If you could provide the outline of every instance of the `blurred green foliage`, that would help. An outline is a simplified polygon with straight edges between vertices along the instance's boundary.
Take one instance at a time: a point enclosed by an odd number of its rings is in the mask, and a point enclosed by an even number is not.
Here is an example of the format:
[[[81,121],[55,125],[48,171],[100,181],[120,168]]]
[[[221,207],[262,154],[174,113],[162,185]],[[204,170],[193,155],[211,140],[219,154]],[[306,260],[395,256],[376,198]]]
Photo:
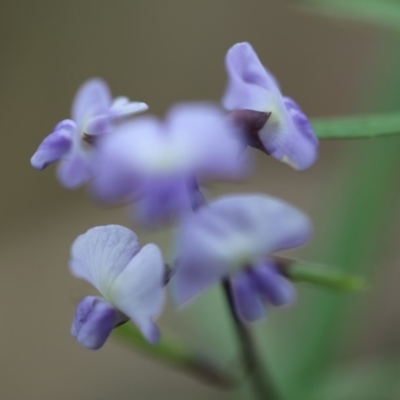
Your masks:
[[[309,12],[321,13],[335,17],[350,18],[373,23],[380,26],[396,30],[400,30],[400,2],[397,0],[299,0],[292,1]]]
[[[269,324],[255,326],[255,332],[265,363],[270,365],[270,374],[278,383],[286,400],[392,400],[399,388],[397,383],[400,372],[400,356],[394,354],[391,358],[371,361],[368,365],[356,363],[345,368],[335,363],[335,356],[354,339],[347,333],[354,328],[354,295],[345,295],[322,290],[310,290],[299,317],[286,322],[286,332],[282,332],[282,327],[275,328]],[[385,268],[385,243],[389,234],[393,210],[397,206],[400,164],[400,137],[369,140],[360,148],[355,167],[354,159],[355,155],[349,152],[336,166],[338,175],[346,178],[347,188],[340,196],[333,197],[329,192],[326,199],[321,199],[321,207],[335,211],[325,221],[328,234],[319,238],[317,258],[327,265],[334,265],[340,268],[329,270],[300,263],[291,270],[291,280],[313,283],[328,288],[358,290],[365,289],[365,282],[351,274],[369,275],[374,266],[373,260],[380,260],[379,268]],[[334,16],[359,19],[400,31],[400,0],[298,0],[295,4],[308,10]],[[313,119],[312,124],[319,139],[360,139],[400,134],[400,112],[371,115]],[[204,336],[210,345],[219,351],[221,360],[232,357],[232,349],[237,345],[231,324],[224,314],[228,311],[219,291],[215,289],[191,306],[189,314],[183,313]],[[383,67],[387,69],[376,74],[381,80],[378,92],[371,89],[367,106],[378,111],[400,109],[400,52],[392,50],[400,44],[400,38],[396,36],[396,42],[388,44]],[[179,367],[185,367],[193,355],[173,346],[161,344],[159,356],[175,363]],[[246,384],[236,393],[239,399],[253,398]],[[147,345],[143,345],[148,352],[154,352]],[[119,328],[119,334],[127,335]],[[366,87],[372,82],[365,80]],[[171,351],[176,352],[170,360]]]

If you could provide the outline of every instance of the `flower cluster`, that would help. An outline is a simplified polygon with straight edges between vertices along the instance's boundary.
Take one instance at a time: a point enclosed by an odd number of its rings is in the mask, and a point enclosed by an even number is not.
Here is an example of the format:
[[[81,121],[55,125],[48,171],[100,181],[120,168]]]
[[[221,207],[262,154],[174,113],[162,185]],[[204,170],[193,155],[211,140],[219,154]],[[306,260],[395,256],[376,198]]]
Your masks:
[[[72,106],[72,118],[61,121],[50,135],[45,138],[31,159],[32,167],[41,170],[51,163],[59,161],[57,176],[62,185],[72,189],[87,183],[91,195],[102,202],[130,205],[134,221],[146,227],[154,227],[173,222],[177,224],[175,243],[175,260],[167,264],[163,259],[160,249],[154,244],[148,244],[141,248],[136,234],[126,227],[114,225],[96,227],[77,237],[71,248],[70,270],[73,275],[89,282],[98,290],[100,296],[87,296],[79,303],[73,321],[71,332],[78,342],[90,349],[100,348],[115,327],[129,320],[133,321],[148,341],[155,344],[160,336],[154,320],[162,312],[166,286],[172,286],[176,303],[180,305],[191,300],[213,284],[225,279],[231,285],[237,314],[245,321],[254,321],[263,317],[266,303],[278,306],[290,303],[295,297],[294,289],[277,266],[273,253],[301,245],[311,237],[311,223],[305,214],[288,203],[263,194],[238,194],[225,196],[208,203],[201,192],[201,185],[209,181],[242,180],[251,172],[251,160],[245,146],[255,147],[298,170],[310,167],[318,156],[318,143],[307,118],[294,101],[282,95],[276,80],[261,63],[253,49],[248,43],[238,43],[229,50],[226,57],[228,84],[220,107],[210,103],[187,103],[173,106],[163,121],[152,115],[130,117],[148,109],[143,102],[131,102],[125,97],[112,98],[106,83],[99,79],[90,79],[79,89]]]

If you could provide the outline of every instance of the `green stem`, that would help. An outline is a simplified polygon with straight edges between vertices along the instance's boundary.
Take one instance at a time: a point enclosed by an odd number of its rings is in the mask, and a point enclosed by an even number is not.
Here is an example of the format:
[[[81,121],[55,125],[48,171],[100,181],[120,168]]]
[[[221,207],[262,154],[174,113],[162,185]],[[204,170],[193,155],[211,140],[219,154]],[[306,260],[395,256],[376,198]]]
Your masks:
[[[279,398],[270,378],[267,373],[263,368],[259,359],[258,354],[250,333],[237,314],[235,310],[232,288],[230,281],[226,278],[222,283],[224,293],[228,303],[229,308],[240,343],[242,347],[242,353],[243,361],[251,377],[255,393],[260,400],[278,400]]]

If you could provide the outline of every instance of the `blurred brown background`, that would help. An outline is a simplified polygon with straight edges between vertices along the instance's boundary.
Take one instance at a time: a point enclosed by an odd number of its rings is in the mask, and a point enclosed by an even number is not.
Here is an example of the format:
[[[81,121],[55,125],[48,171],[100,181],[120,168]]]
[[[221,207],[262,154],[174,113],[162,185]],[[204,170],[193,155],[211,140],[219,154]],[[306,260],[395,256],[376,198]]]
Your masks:
[[[186,399],[225,398],[223,392],[200,384],[195,380],[130,352],[117,343],[109,342],[101,351],[91,352],[77,345],[68,334],[76,300],[84,294],[85,286],[70,277],[67,267],[69,247],[75,236],[95,225],[110,223],[129,224],[124,210],[107,210],[99,208],[89,201],[84,190],[68,192],[55,181],[53,167],[39,174],[30,167],[29,159],[44,136],[48,134],[59,120],[68,118],[72,98],[78,86],[88,77],[100,76],[108,81],[115,95],[123,95],[149,103],[152,112],[162,115],[172,102],[205,99],[219,101],[225,84],[224,57],[226,50],[237,41],[251,41],[262,60],[279,79],[285,93],[291,94],[311,116],[336,115],[360,111],[360,84],[376,62],[381,36],[379,31],[368,26],[335,21],[298,12],[284,1],[250,0],[165,0],[104,0],[2,0],[0,4],[0,129],[1,135],[0,158],[1,181],[0,218],[0,400],[33,400]],[[310,212],[318,227],[318,199],[327,189],[343,154],[344,144],[323,143],[320,160],[313,168],[301,175],[265,157],[259,158],[258,175],[245,189],[253,188],[282,197]],[[163,241],[163,235],[142,234],[143,240]],[[356,154],[358,143],[351,143],[353,148]],[[161,323],[172,325],[167,317]]]

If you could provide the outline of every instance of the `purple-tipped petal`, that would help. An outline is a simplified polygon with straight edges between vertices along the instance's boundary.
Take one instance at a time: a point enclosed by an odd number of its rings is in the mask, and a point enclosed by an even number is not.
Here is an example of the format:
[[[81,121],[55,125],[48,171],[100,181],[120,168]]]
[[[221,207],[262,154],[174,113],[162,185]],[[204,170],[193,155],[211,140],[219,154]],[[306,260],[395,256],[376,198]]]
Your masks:
[[[236,310],[241,318],[250,322],[257,321],[265,315],[265,308],[261,301],[260,297],[254,284],[247,272],[242,272],[235,276],[232,280],[234,298]]]
[[[31,159],[31,165],[36,169],[41,170],[51,163],[59,160],[66,155],[72,146],[73,136],[76,129],[76,124],[71,120],[62,120],[55,128],[53,132],[44,139]]]
[[[277,159],[288,164],[298,170],[303,170],[311,166],[318,157],[318,142],[307,118],[294,101],[288,98],[283,97],[276,81],[272,75],[261,63],[251,45],[247,43],[240,43],[233,46],[228,52],[226,58],[226,66],[229,78],[227,89],[223,98],[223,106],[229,110],[251,110],[270,114],[267,122],[259,133],[259,138],[265,151]]]
[[[242,109],[249,109],[257,111],[266,112],[271,104],[272,98],[271,94],[279,91],[278,85],[274,77],[266,69],[261,63],[252,46],[245,42],[236,44],[229,49],[225,61],[229,81],[222,101],[225,108],[229,110]]]
[[[128,116],[134,114],[147,111],[149,107],[146,103],[140,102],[130,102],[127,97],[122,96],[114,99],[109,111],[111,116],[115,118]]]
[[[153,244],[148,244],[141,249],[114,280],[108,292],[109,299],[117,308],[132,319],[150,343],[156,343],[159,339],[159,332],[153,321],[161,312],[164,302],[164,284],[165,268],[161,252],[157,246]]]
[[[272,116],[259,133],[259,137],[267,152],[275,158],[289,165],[298,170],[303,170],[309,168],[316,160],[318,156],[318,141],[306,116],[294,101],[288,98],[283,98],[282,103],[277,109],[278,116]]]
[[[71,335],[82,345],[91,350],[96,350],[103,346],[103,345],[116,325],[124,320],[124,317],[118,311],[102,298],[93,296],[87,296],[79,303],[76,310],[71,328]]]
[[[69,189],[73,189],[77,188],[87,182],[91,177],[92,172],[91,171],[90,161],[85,154],[78,152],[70,153],[67,158],[63,159],[59,165],[57,171],[57,176],[60,182],[65,188]]]
[[[219,198],[208,206],[200,209],[195,213],[185,218],[178,232],[177,245],[178,268],[175,277],[178,303],[182,303],[199,294],[210,285],[234,271],[239,271],[263,258],[268,254],[281,250],[292,248],[305,243],[311,235],[311,225],[307,216],[296,208],[278,199],[262,195],[235,195]]]
[[[128,229],[117,225],[111,225],[93,228],[76,239],[72,246],[71,251],[70,269],[72,274],[93,284],[110,304],[123,316],[125,320],[132,319],[149,342],[154,343],[159,339],[159,332],[153,321],[161,312],[164,300],[164,265],[161,253],[157,246],[150,244],[139,250],[139,245],[136,235]],[[85,310],[90,309],[84,302]],[[107,330],[111,329],[108,324]]]
[[[91,118],[107,113],[112,103],[111,93],[106,82],[98,78],[92,78],[83,83],[78,90],[73,102],[72,109],[72,119],[76,122],[79,127],[83,128]]]
[[[148,108],[146,104],[138,102],[131,102],[126,98],[120,97],[113,101],[107,84],[102,79],[94,78],[83,83],[78,90],[72,105],[72,120],[65,120],[56,126],[55,131],[43,141],[31,159],[32,166],[37,169],[43,169],[50,163],[58,160],[62,160],[58,170],[58,177],[62,185],[71,189],[76,188],[85,183],[93,176],[96,163],[94,159],[97,152],[98,136],[103,136],[112,132],[114,128],[113,123],[115,119],[127,116],[134,113],[144,111]]]
[[[110,225],[106,226],[101,226],[89,229],[85,234],[78,236],[71,247],[70,270],[73,275],[79,278],[84,279],[93,285],[106,297],[110,285],[138,252],[140,247],[136,234],[127,228],[117,225]]]
[[[260,264],[252,268],[251,269],[250,274],[252,278],[253,284],[262,296],[266,298],[272,305],[279,306],[286,305],[291,303],[296,299],[296,294],[294,286],[278,272],[273,264],[269,262],[265,262],[264,264]]]

